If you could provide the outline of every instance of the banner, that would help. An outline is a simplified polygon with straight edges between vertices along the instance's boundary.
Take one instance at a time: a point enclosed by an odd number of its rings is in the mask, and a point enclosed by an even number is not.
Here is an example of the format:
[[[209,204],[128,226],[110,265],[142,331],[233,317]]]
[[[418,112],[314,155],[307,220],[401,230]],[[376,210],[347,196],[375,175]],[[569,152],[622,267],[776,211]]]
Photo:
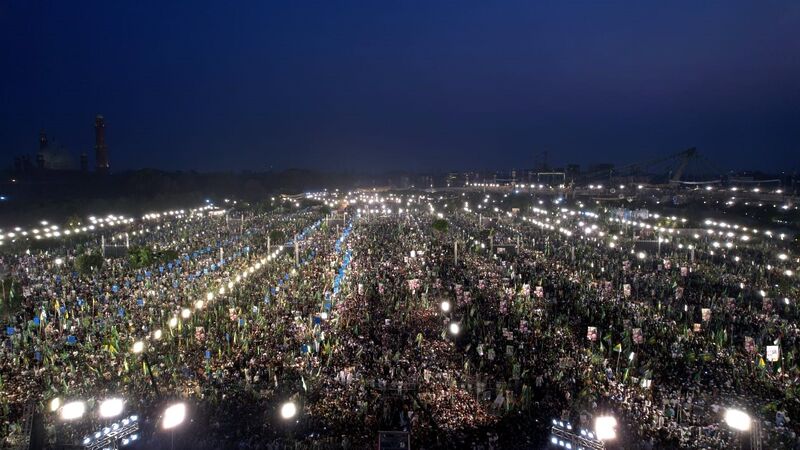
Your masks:
[[[597,327],[591,327],[591,326],[587,328],[587,339],[592,342],[598,341],[597,340],[598,335],[597,331]]]
[[[752,337],[746,336],[744,344],[746,353],[751,353],[751,354],[756,352],[756,348],[755,345],[754,340]]]
[[[640,328],[634,328],[632,331],[632,338],[634,343],[637,344],[642,344],[643,342],[643,336],[642,329]]]
[[[779,360],[780,354],[779,346],[773,345],[771,346],[766,346],[766,352],[767,360],[770,361],[774,362]]]

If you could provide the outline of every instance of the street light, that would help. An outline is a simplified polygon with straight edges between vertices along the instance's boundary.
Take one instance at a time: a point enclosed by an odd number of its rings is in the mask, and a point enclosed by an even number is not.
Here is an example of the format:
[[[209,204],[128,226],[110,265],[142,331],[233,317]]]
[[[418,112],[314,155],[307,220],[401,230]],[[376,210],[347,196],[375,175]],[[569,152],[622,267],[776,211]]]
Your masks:
[[[186,415],[186,405],[183,403],[178,403],[168,407],[164,412],[162,424],[162,429],[171,429],[176,427],[183,423]]]
[[[451,308],[451,305],[449,301],[442,301],[441,306],[441,310],[444,312],[449,312]]]
[[[61,409],[60,416],[62,420],[73,420],[78,419],[84,415],[85,411],[85,403],[82,401],[73,401],[63,405]]]
[[[54,261],[57,266],[61,266],[63,263],[63,259],[59,257],[60,258],[56,258],[55,261]]]
[[[451,334],[455,335],[459,334],[460,330],[460,327],[458,323],[454,322],[449,325],[449,330]]]
[[[282,418],[287,420],[292,418],[297,414],[297,409],[295,403],[291,401],[285,403],[281,406],[280,413]]]
[[[737,409],[727,409],[725,413],[724,419],[727,425],[732,428],[738,431],[748,431],[751,426],[751,419],[749,415],[745,412]]]
[[[597,438],[602,441],[612,440],[616,438],[616,432],[617,420],[612,416],[600,416],[595,419],[595,434]]]
[[[57,411],[61,405],[61,399],[58,397],[51,399],[50,406],[50,411],[53,412]]]

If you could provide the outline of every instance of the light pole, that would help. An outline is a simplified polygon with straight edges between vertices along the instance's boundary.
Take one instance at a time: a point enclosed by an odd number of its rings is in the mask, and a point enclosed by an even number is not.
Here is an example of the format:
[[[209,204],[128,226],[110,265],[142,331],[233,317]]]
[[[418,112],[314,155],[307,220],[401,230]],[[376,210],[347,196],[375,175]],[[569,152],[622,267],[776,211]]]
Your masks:
[[[184,422],[186,415],[186,407],[185,403],[176,403],[166,408],[163,415],[162,424],[162,428],[165,430],[170,430],[171,434],[171,448],[174,448],[174,429]]]
[[[741,448],[741,434],[750,430],[751,429],[752,421],[751,417],[745,412],[741,410],[733,408],[728,408],[725,412],[724,419],[727,425],[732,429],[736,431],[737,448]]]
[[[133,353],[141,355],[143,361],[147,368],[152,387],[157,399],[160,395],[154,376],[152,372],[152,367],[147,356],[147,352],[144,352],[145,348],[145,345],[143,341],[138,341],[133,344]]]

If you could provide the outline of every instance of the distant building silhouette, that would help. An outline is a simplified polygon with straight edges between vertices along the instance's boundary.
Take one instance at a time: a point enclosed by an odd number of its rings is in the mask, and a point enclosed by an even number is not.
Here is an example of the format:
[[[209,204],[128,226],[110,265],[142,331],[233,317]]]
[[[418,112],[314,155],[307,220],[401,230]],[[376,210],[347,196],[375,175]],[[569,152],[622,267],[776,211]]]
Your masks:
[[[66,171],[73,171],[77,169],[76,160],[75,156],[54,139],[49,138],[45,130],[41,130],[39,134],[39,144],[38,149],[31,157],[27,154],[19,155],[14,157],[14,161],[13,170],[17,173],[40,174],[51,173],[55,171],[61,172]],[[83,167],[83,163],[84,154],[81,157],[81,167]]]
[[[96,142],[95,146],[96,158],[96,171],[99,173],[104,174],[109,172],[109,167],[108,150],[105,141],[105,123],[103,115],[97,115],[95,121],[95,132]]]

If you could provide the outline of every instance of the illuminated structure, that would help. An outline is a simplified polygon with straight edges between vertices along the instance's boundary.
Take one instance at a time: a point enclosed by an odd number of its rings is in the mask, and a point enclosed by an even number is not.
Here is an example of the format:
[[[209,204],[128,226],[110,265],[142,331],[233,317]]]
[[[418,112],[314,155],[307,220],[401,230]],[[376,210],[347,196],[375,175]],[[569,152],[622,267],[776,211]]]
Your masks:
[[[105,141],[105,126],[104,117],[101,115],[97,115],[95,121],[95,133],[96,141],[95,145],[96,159],[96,170],[98,173],[105,174],[109,172],[109,167],[108,150]]]

